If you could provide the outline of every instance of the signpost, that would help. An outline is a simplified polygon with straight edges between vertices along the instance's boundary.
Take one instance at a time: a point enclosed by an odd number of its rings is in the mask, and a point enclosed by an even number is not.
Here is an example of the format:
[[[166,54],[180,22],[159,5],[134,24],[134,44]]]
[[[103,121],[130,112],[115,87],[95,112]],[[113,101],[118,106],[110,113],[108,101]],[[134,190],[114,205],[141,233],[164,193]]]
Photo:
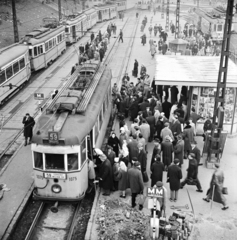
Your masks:
[[[42,93],[34,93],[34,99],[37,100],[44,100],[44,94]]]

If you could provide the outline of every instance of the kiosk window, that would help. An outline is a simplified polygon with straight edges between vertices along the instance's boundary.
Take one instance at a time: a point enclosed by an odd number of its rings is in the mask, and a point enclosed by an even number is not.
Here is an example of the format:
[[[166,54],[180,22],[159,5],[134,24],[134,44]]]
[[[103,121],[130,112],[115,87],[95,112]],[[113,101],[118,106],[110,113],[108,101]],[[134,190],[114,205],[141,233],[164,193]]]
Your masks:
[[[46,153],[45,156],[46,165],[45,168],[49,170],[60,170],[64,171],[65,170],[64,161],[64,155],[62,154],[50,154]]]
[[[34,167],[36,168],[43,169],[43,154],[38,152],[34,152]]]

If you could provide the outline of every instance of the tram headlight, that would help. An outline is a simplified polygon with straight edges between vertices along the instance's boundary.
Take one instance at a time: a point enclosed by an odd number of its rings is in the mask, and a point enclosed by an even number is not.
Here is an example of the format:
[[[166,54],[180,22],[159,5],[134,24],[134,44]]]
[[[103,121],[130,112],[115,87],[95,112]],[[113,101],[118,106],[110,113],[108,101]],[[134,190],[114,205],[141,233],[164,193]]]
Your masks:
[[[61,186],[57,184],[54,184],[51,189],[52,191],[52,192],[56,193],[60,193],[62,190]]]

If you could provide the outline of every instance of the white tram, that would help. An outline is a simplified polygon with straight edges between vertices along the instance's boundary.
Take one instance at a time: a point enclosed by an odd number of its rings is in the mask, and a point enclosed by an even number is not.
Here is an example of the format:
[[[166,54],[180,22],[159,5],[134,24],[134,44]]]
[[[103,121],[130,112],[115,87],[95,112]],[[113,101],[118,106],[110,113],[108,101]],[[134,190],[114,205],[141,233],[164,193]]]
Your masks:
[[[68,19],[63,21],[62,24],[63,25],[65,26],[65,30],[66,42],[67,44],[71,44],[76,42],[86,33],[88,26],[87,17],[85,14],[81,14],[77,16],[69,16]]]
[[[2,49],[0,49],[0,105],[1,105],[13,95],[24,83],[28,81],[31,75],[31,69],[29,59],[28,46],[26,46],[22,44],[14,44]]]
[[[101,21],[109,20],[115,18],[116,18],[117,14],[117,5],[115,4],[109,4],[105,5],[101,4],[100,5],[96,5],[95,8],[97,10],[98,16],[98,22],[103,22]]]
[[[97,11],[93,8],[89,8],[91,9],[86,10],[83,12],[87,17],[87,29],[91,29],[95,24],[96,26],[96,24],[98,20],[98,16]]]
[[[77,69],[69,81],[69,86],[60,95],[56,97],[52,103],[39,119],[35,127],[31,147],[33,160],[34,178],[35,189],[33,194],[36,199],[46,200],[77,201],[84,197],[88,186],[88,154],[92,155],[92,148],[96,147],[100,148],[102,144],[110,117],[112,108],[111,99],[111,81],[112,77],[110,69],[107,69],[103,66],[98,69],[99,63],[87,63],[81,67],[79,75]]]
[[[44,27],[35,30],[25,36],[22,42],[30,47],[29,48],[29,53],[32,72],[47,67],[56,59],[66,50],[65,37],[64,27],[62,26],[58,26],[60,27],[52,28],[44,28]]]

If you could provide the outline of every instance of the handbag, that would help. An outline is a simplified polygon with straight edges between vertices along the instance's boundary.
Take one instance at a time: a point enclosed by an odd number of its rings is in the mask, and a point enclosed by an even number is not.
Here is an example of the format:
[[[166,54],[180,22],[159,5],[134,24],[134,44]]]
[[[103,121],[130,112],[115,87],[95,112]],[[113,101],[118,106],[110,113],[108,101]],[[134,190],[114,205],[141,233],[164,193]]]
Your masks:
[[[222,189],[222,193],[226,195],[228,195],[228,188],[227,187],[223,187]]]
[[[146,184],[149,180],[148,176],[146,171],[145,170],[142,174],[144,184],[145,182]]]
[[[139,195],[138,203],[139,205],[143,205],[146,199],[146,197],[142,194]]]

